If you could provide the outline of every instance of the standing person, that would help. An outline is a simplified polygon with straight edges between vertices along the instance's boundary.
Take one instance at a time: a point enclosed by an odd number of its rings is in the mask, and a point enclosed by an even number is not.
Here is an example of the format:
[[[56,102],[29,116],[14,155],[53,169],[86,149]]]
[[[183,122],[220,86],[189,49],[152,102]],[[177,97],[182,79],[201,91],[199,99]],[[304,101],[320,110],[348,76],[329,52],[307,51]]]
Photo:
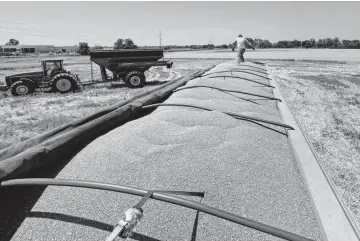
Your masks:
[[[240,64],[240,62],[244,62],[244,55],[246,48],[246,44],[248,44],[254,50],[256,49],[253,46],[247,39],[243,38],[242,34],[239,34],[238,38],[234,41],[232,51],[234,51],[235,47],[236,44],[237,46],[237,63]]]

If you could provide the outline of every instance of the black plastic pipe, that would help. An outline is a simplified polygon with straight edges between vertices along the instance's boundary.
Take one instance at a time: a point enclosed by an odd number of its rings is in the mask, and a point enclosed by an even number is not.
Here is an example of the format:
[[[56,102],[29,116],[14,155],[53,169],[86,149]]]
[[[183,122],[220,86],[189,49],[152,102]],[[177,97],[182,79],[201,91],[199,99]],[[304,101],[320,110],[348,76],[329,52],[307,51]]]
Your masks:
[[[253,117],[239,114],[230,112],[220,111],[218,111],[233,117],[244,120],[250,120],[262,122],[270,124],[277,126],[279,126],[293,130],[295,129],[292,126],[288,125],[278,122],[268,120],[256,117]],[[199,106],[186,104],[180,104],[164,103],[160,103],[158,104],[154,104],[143,106],[141,107],[145,109],[148,108],[155,108],[161,106],[178,106],[195,108],[204,110],[209,111],[214,111],[214,110]]]
[[[199,88],[206,88],[215,89],[221,91],[237,93],[239,93],[247,95],[255,96],[277,101],[282,102],[281,99],[276,98],[262,95],[254,94],[255,93],[246,92],[235,90],[226,89],[214,87],[203,85],[198,85],[194,86],[189,86],[181,87],[177,89],[173,90],[173,92],[175,92],[186,89]]]
[[[267,84],[257,81],[241,77],[232,75],[221,75],[217,76],[211,76],[207,78],[217,78],[222,77],[226,78],[224,77],[236,78],[245,80],[259,84],[263,85],[268,87],[275,88],[274,86]],[[203,77],[207,77],[205,76],[200,76]]]
[[[236,223],[262,232],[281,238],[291,241],[314,241],[305,237],[264,224],[248,219],[242,217],[201,203],[186,199],[155,192],[151,197],[153,199],[166,202],[196,210]],[[41,178],[33,178],[28,179],[15,179],[2,182],[1,186],[5,187],[6,186],[33,185],[46,185],[78,187],[111,191],[135,195],[139,196],[143,196],[147,194],[149,190],[140,189],[126,186],[122,186],[110,184],[93,182],[57,179]]]

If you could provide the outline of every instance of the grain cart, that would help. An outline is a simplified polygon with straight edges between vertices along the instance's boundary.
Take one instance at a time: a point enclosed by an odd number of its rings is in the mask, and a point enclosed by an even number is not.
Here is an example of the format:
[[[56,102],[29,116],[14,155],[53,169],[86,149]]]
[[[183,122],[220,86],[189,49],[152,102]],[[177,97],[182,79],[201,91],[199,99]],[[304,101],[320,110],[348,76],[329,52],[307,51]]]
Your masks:
[[[144,73],[146,71],[150,68],[154,66],[167,66],[167,68],[171,68],[173,63],[166,61],[157,61],[164,58],[162,49],[138,49],[134,50],[133,49],[129,50],[118,50],[96,51],[90,53],[90,60],[100,66],[100,69],[102,78],[102,82],[116,81],[122,79],[128,87],[133,88],[139,88],[144,86],[146,79]],[[107,75],[106,70],[108,70],[113,73],[113,78],[109,78]]]
[[[10,89],[13,96],[15,96],[31,94],[35,91],[47,91],[64,93],[72,91],[79,89],[80,85],[78,76],[71,73],[63,68],[63,60],[45,60],[41,61],[42,67],[42,71],[25,73],[6,76],[5,79],[7,87],[2,89],[3,90]]]

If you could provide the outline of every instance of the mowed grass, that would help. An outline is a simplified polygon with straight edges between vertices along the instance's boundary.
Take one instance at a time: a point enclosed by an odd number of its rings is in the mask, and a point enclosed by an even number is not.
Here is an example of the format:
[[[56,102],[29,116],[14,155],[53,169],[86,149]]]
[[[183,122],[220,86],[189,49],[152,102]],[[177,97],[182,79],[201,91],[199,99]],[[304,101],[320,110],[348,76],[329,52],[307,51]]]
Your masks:
[[[342,197],[360,224],[360,105],[360,67],[359,63],[307,61],[268,62],[270,71],[274,77],[279,81],[282,92],[294,114],[307,133],[322,162],[337,186]]]
[[[81,92],[64,94],[44,93],[37,93],[33,95],[20,97],[12,97],[9,92],[0,93],[0,150],[35,136],[79,118],[95,112],[103,108],[132,97],[137,94],[148,91],[162,84],[180,77],[184,76],[220,63],[222,61],[216,60],[201,61],[195,60],[173,60],[174,64],[172,70],[165,67],[155,67],[146,72],[147,82],[145,88],[133,89],[127,88],[123,82],[107,83],[90,86],[85,87]],[[65,66],[67,70],[69,70],[79,75],[81,80],[91,80],[90,66],[83,58],[75,57],[71,65]],[[7,66],[10,70],[5,71],[12,74],[25,72],[29,69],[15,68],[16,64],[12,58],[12,62]],[[98,65],[93,65],[94,79],[100,79],[100,75]],[[19,65],[28,66],[35,63],[27,63],[20,59]],[[4,69],[7,65],[1,65]],[[77,59],[79,63],[75,63]]]

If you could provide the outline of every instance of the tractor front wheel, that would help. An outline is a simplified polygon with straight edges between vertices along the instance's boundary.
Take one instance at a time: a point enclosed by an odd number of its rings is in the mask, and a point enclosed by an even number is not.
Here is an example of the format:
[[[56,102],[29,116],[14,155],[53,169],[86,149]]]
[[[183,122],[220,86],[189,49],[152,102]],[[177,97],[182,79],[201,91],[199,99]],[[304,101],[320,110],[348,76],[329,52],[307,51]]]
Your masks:
[[[13,96],[21,96],[33,93],[35,89],[34,83],[21,81],[17,81],[11,85],[10,89]]]
[[[76,90],[78,88],[77,81],[75,77],[67,73],[62,73],[54,76],[54,77],[49,84],[53,92],[68,93],[68,92]]]
[[[124,81],[128,87],[133,88],[140,88],[144,86],[145,84],[146,79],[144,73],[139,71],[131,71],[133,72],[129,72],[125,77]]]

